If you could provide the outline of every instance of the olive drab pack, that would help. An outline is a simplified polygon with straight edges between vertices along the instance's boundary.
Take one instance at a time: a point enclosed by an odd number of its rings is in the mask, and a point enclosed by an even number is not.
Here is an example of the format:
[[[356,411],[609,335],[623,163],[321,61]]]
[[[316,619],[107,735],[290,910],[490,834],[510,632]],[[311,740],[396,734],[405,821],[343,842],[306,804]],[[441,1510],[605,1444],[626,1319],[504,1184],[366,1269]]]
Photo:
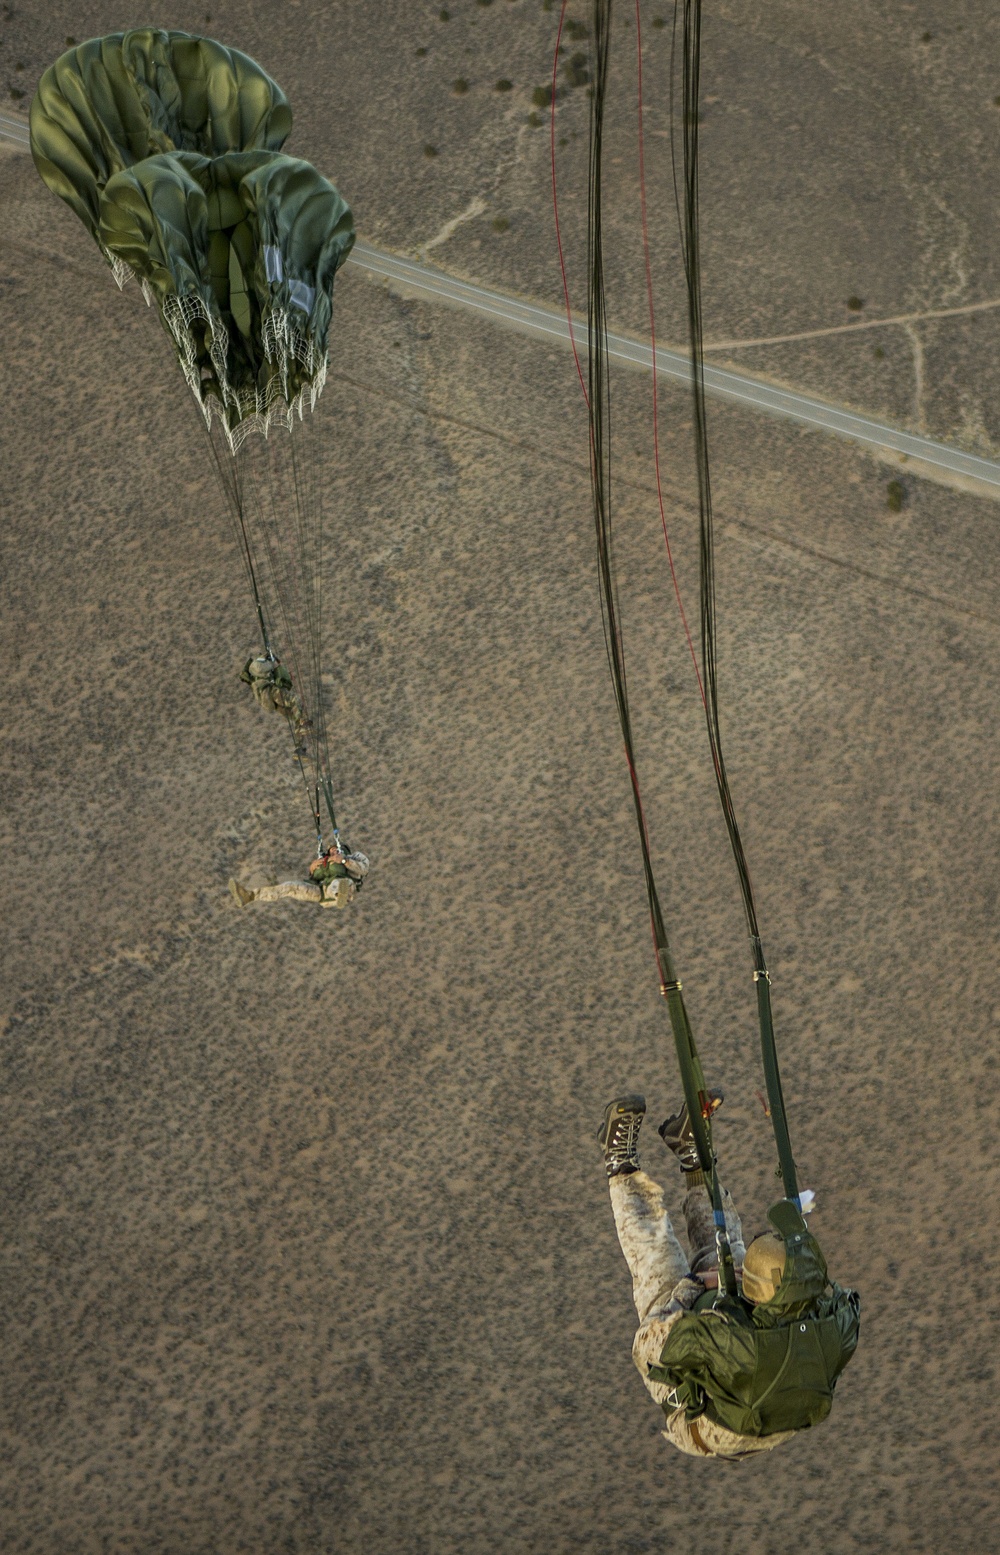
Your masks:
[[[756,1306],[724,1296],[683,1315],[671,1328],[657,1366],[650,1366],[649,1376],[672,1389],[663,1407],[668,1415],[683,1406],[689,1420],[704,1415],[740,1435],[758,1437],[808,1428],[821,1422],[830,1413],[836,1381],[853,1354],[858,1340],[860,1300],[857,1293],[829,1282],[824,1256],[796,1206],[787,1198],[772,1208],[768,1217],[786,1245],[786,1266],[780,1286],[772,1300]]]

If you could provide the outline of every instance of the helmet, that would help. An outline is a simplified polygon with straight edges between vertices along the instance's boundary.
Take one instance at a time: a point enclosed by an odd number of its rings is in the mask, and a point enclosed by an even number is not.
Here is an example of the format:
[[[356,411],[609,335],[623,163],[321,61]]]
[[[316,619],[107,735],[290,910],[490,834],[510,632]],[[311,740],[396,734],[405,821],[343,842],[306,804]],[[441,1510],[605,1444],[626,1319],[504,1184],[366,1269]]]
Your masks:
[[[742,1289],[745,1298],[756,1304],[769,1301],[774,1297],[781,1283],[786,1263],[786,1250],[784,1240],[773,1232],[766,1232],[754,1239],[747,1249],[744,1260]]]

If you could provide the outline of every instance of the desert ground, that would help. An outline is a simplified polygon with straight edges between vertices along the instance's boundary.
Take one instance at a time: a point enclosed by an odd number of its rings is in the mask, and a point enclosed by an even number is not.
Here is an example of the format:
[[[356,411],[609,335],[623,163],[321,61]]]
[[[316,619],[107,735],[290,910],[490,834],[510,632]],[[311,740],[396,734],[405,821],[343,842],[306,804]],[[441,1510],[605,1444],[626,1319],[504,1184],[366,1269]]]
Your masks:
[[[251,610],[190,394],[136,287],[119,294],[89,237],[15,146],[0,147],[4,407],[0,603],[5,633],[0,888],[4,911],[0,1165],[0,1545],[14,1555],[548,1555],[559,1552],[821,1555],[997,1549],[994,1419],[998,1316],[997,927],[1000,512],[995,502],[903,474],[903,508],[887,507],[888,470],[858,448],[732,407],[710,406],[719,534],[720,655],[727,749],[761,907],[796,1155],[834,1275],[863,1291],[862,1339],[827,1423],[765,1459],[732,1466],[687,1460],[667,1446],[629,1354],[635,1320],[594,1136],[606,1099],[634,1087],[650,1100],[643,1161],[681,1195],[652,1125],[676,1105],[679,1085],[649,946],[644,893],[601,631],[582,404],[569,353],[456,310],[405,300],[350,266],[338,278],[330,380],[315,414],[331,519],[327,657],[344,829],[375,860],[369,885],[347,914],[236,908],[225,887],[233,870],[301,870],[310,825],[284,741],[237,680],[254,640]],[[1000,443],[997,307],[1000,281],[995,233],[1000,21],[987,3],[706,3],[703,200],[706,336],[719,359],[990,454]],[[207,32],[252,54],[284,85],[297,117],[289,147],[338,182],[366,239],[518,294],[558,303],[545,130],[532,122],[532,91],[549,77],[557,11],[536,0],[349,3],[75,4],[20,0],[0,15],[5,112],[25,114],[39,74],[67,42],[143,22]],[[754,1231],[778,1189],[760,1082],[745,930],[686,650],[673,610],[652,481],[649,380],[623,369],[614,378],[619,563],[639,761],[669,924],[704,1064],[727,1098],[716,1129],[725,1174]],[[644,315],[634,154],[634,11],[622,4],[609,123],[608,291],[613,325],[641,331]],[[651,217],[661,338],[684,340],[664,98],[670,8],[644,1]],[[663,390],[667,506],[683,585],[696,595],[696,516],[686,394]],[[558,105],[564,221],[574,288],[583,275],[587,94],[568,86]]]

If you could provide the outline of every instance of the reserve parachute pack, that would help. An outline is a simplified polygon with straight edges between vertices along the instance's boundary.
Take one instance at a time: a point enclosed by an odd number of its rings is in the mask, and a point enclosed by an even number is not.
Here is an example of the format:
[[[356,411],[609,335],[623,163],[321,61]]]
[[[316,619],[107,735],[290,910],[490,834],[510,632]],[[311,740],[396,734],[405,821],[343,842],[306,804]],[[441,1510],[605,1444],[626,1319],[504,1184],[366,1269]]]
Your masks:
[[[649,1367],[649,1377],[672,1389],[663,1407],[668,1415],[683,1406],[690,1421],[702,1415],[739,1434],[755,1438],[804,1429],[820,1423],[830,1413],[836,1382],[857,1347],[860,1301],[857,1293],[829,1282],[823,1254],[794,1203],[786,1199],[772,1208],[768,1217],[786,1245],[786,1264],[781,1284],[771,1301],[754,1306],[737,1297],[706,1298],[672,1325],[658,1365]]]

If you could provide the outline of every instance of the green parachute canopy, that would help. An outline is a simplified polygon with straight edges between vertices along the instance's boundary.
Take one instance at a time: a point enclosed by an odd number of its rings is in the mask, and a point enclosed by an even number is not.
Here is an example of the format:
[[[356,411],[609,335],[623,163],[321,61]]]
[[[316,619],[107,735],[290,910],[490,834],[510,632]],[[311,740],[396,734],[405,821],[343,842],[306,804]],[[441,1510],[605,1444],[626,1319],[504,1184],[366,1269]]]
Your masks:
[[[291,109],[281,88],[249,57],[209,39],[177,31],[142,28],[90,40],[66,52],[43,74],[30,110],[32,153],[40,175],[51,190],[69,203],[94,237],[98,237],[100,199],[109,177],[158,152],[191,151],[210,157],[234,151],[281,149],[292,127]]]
[[[336,190],[309,164],[280,153],[291,126],[291,111],[282,90],[252,59],[208,39],[146,28],[92,40],[67,52],[43,75],[30,113],[32,152],[41,177],[76,212],[101,247],[120,284],[130,275],[138,279],[174,341],[182,370],[208,421],[217,413],[234,449],[253,428],[265,431],[275,416],[289,424],[307,394],[312,408],[325,380],[334,275],[355,241],[351,212]]]
[[[265,151],[236,153],[210,158],[184,152],[149,157],[109,179],[101,201],[99,240],[107,253],[124,262],[154,298],[176,344],[182,371],[208,417],[217,409],[232,439],[240,442],[248,429],[282,412],[286,421],[307,393],[313,406],[324,382],[334,276],[354,241],[351,213],[333,186],[307,162]]]

